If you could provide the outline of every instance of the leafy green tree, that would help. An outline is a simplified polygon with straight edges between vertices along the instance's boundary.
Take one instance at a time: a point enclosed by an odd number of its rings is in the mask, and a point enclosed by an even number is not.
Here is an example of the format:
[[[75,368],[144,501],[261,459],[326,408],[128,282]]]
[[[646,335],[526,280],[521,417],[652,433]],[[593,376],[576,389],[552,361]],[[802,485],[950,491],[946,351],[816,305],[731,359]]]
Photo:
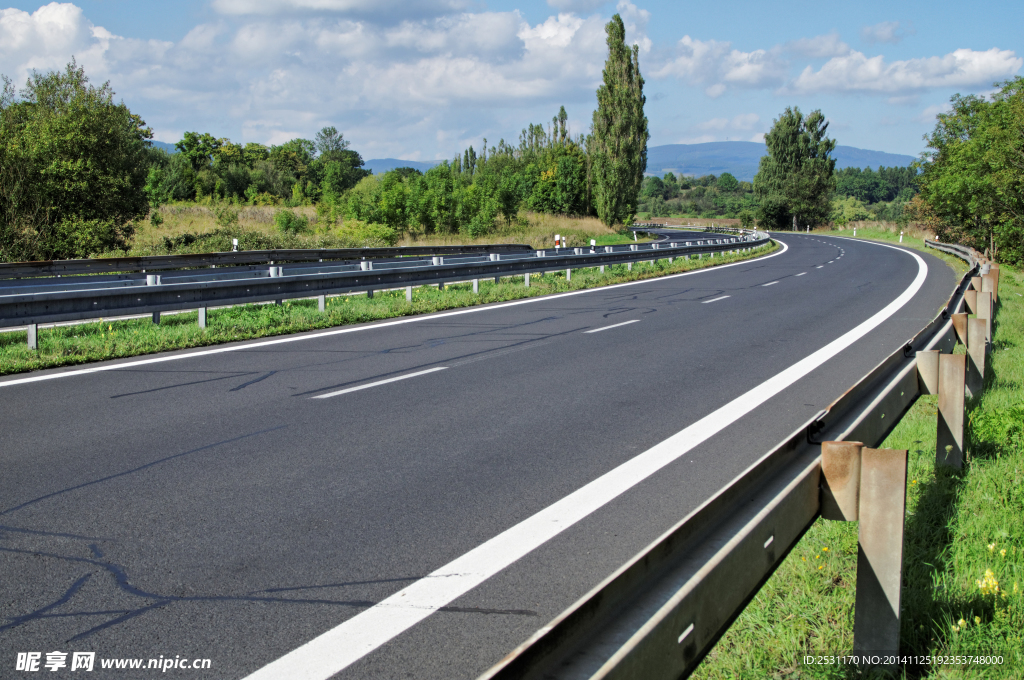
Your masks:
[[[224,140],[214,138],[210,133],[185,132],[181,141],[177,142],[175,146],[179,153],[188,160],[192,168],[197,172],[206,167],[210,164],[215,153],[223,146]]]
[[[731,173],[725,172],[720,175],[717,180],[716,185],[719,191],[729,193],[737,191],[740,189],[740,183]]]
[[[764,139],[769,153],[761,158],[758,171],[754,179],[754,191],[761,200],[758,217],[759,222],[767,228],[780,229],[786,227],[790,219],[795,230],[799,224],[821,224],[828,220],[831,209],[831,200],[836,184],[834,171],[835,159],[830,157],[837,143],[826,136],[828,124],[819,109],[804,117],[798,107],[787,108]]]
[[[593,115],[592,134],[588,144],[594,181],[594,196],[598,217],[608,226],[633,220],[640,190],[647,164],[648,122],[643,110],[646,99],[643,93],[644,80],[640,73],[638,61],[638,46],[628,47],[625,41],[625,28],[620,16],[616,13],[606,27],[609,54],[603,72],[603,83],[597,91],[598,107]]]
[[[990,100],[975,96],[953,96],[951,111],[939,115],[935,129],[926,139],[931,150],[925,156],[920,180],[921,196],[935,218],[933,226],[943,240],[957,241],[989,252],[990,256],[1011,263],[1024,263],[1024,78],[1019,77],[1006,83]]]
[[[92,253],[126,247],[134,231],[133,222],[142,218],[150,211],[146,193],[148,148],[152,133],[141,118],[133,113],[122,103],[114,103],[111,85],[91,86],[83,69],[73,59],[63,71],[32,74],[19,96],[4,76],[0,101],[0,260],[15,260],[83,257]]]

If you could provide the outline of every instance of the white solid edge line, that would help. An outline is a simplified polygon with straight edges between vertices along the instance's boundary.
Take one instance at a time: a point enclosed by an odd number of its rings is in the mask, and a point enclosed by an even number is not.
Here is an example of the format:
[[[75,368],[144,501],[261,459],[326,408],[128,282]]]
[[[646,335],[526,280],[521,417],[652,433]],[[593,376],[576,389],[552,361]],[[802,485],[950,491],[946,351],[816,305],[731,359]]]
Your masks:
[[[702,304],[706,304],[711,303],[731,297],[728,295],[724,295],[710,300],[702,301]]]
[[[765,287],[777,284],[779,281],[776,280],[762,285],[762,287]]]
[[[113,364],[105,364],[88,368],[0,381],[0,388],[17,385],[139,366],[262,347],[388,327],[492,310],[585,294],[710,272],[761,261],[781,255],[789,250],[785,243],[779,242],[783,249],[773,254],[738,262],[700,269],[688,272],[564,293],[542,296],[486,306],[480,306],[426,315],[409,317],[367,325],[345,327],[322,332],[297,334],[274,339],[244,344]]]
[[[634,323],[639,321],[639,319],[635,319],[595,329],[584,331],[585,334],[601,332],[602,331],[622,326]]]
[[[344,389],[312,397],[310,399],[323,399],[382,385],[399,381],[446,369],[447,367],[436,367],[413,373],[386,379],[374,382]]]
[[[244,680],[326,680],[417,624],[674,461],[767,401],[878,327],[914,297],[927,279],[927,264],[915,253],[893,248],[914,257],[919,267],[917,276],[907,289],[880,311],[845,334],[667,439],[615,468],[417,581],[251,674]]]

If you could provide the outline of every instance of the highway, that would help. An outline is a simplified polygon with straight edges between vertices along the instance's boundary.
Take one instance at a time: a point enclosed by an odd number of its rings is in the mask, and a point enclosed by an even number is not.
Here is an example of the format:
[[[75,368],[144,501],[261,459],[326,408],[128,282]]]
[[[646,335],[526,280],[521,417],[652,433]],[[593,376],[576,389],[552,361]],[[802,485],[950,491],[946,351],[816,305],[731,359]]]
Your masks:
[[[211,669],[134,673],[131,677],[316,677],[369,678],[475,678],[840,394],[934,317],[956,284],[955,273],[937,258],[878,244],[813,234],[780,234],[785,250],[758,260],[631,284],[259,341],[0,379],[0,677],[12,677],[17,652],[95,651],[97,658],[210,658]],[[544,514],[578,492],[869,320],[876,329],[650,474],[622,482],[618,492],[576,503],[573,520]],[[910,288],[912,299],[883,319],[876,314]],[[125,677],[125,671],[97,670],[95,677]]]

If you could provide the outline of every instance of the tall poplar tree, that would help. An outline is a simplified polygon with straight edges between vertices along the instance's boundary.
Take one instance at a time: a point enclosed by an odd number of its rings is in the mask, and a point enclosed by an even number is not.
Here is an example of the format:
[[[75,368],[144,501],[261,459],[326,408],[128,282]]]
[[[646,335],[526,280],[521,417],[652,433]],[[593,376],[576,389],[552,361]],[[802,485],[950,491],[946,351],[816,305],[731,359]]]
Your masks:
[[[829,155],[835,150],[836,142],[826,136],[828,123],[819,109],[804,117],[797,107],[787,108],[764,138],[769,153],[760,159],[759,169],[754,178],[754,190],[760,199],[758,219],[764,228],[783,229],[791,223],[794,229],[803,224],[816,225],[826,221],[831,210],[831,198],[836,186],[834,170],[836,160]]]
[[[603,83],[597,91],[598,107],[593,116],[592,133],[588,141],[588,152],[591,156],[591,169],[594,188],[594,202],[599,219],[609,226],[629,220],[635,215],[639,194],[647,163],[648,122],[643,110],[646,99],[643,93],[644,80],[639,71],[637,46],[629,47],[625,41],[625,28],[620,16],[616,13],[606,27],[609,54],[603,72]]]

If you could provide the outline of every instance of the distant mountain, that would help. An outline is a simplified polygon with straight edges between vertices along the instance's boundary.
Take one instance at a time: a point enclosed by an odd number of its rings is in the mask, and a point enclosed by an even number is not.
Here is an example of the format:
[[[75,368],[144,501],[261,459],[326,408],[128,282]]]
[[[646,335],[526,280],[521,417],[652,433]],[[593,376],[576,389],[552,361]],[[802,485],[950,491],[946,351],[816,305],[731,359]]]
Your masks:
[[[364,168],[370,170],[375,174],[380,174],[397,168],[406,167],[410,167],[424,172],[441,163],[443,161],[414,161],[389,158],[383,159],[372,159],[364,162]]]
[[[715,142],[699,144],[679,144],[648,147],[647,174],[660,176],[669,171],[678,174],[697,176],[729,172],[742,181],[751,181],[757,171],[760,158],[767,153],[764,143],[738,142]],[[912,156],[867,150],[846,146],[837,146],[834,153],[837,168],[854,167],[905,166],[916,160]]]
[[[177,149],[173,143],[169,143],[152,140],[151,139],[152,147],[162,149],[171,154],[177,153]]]

